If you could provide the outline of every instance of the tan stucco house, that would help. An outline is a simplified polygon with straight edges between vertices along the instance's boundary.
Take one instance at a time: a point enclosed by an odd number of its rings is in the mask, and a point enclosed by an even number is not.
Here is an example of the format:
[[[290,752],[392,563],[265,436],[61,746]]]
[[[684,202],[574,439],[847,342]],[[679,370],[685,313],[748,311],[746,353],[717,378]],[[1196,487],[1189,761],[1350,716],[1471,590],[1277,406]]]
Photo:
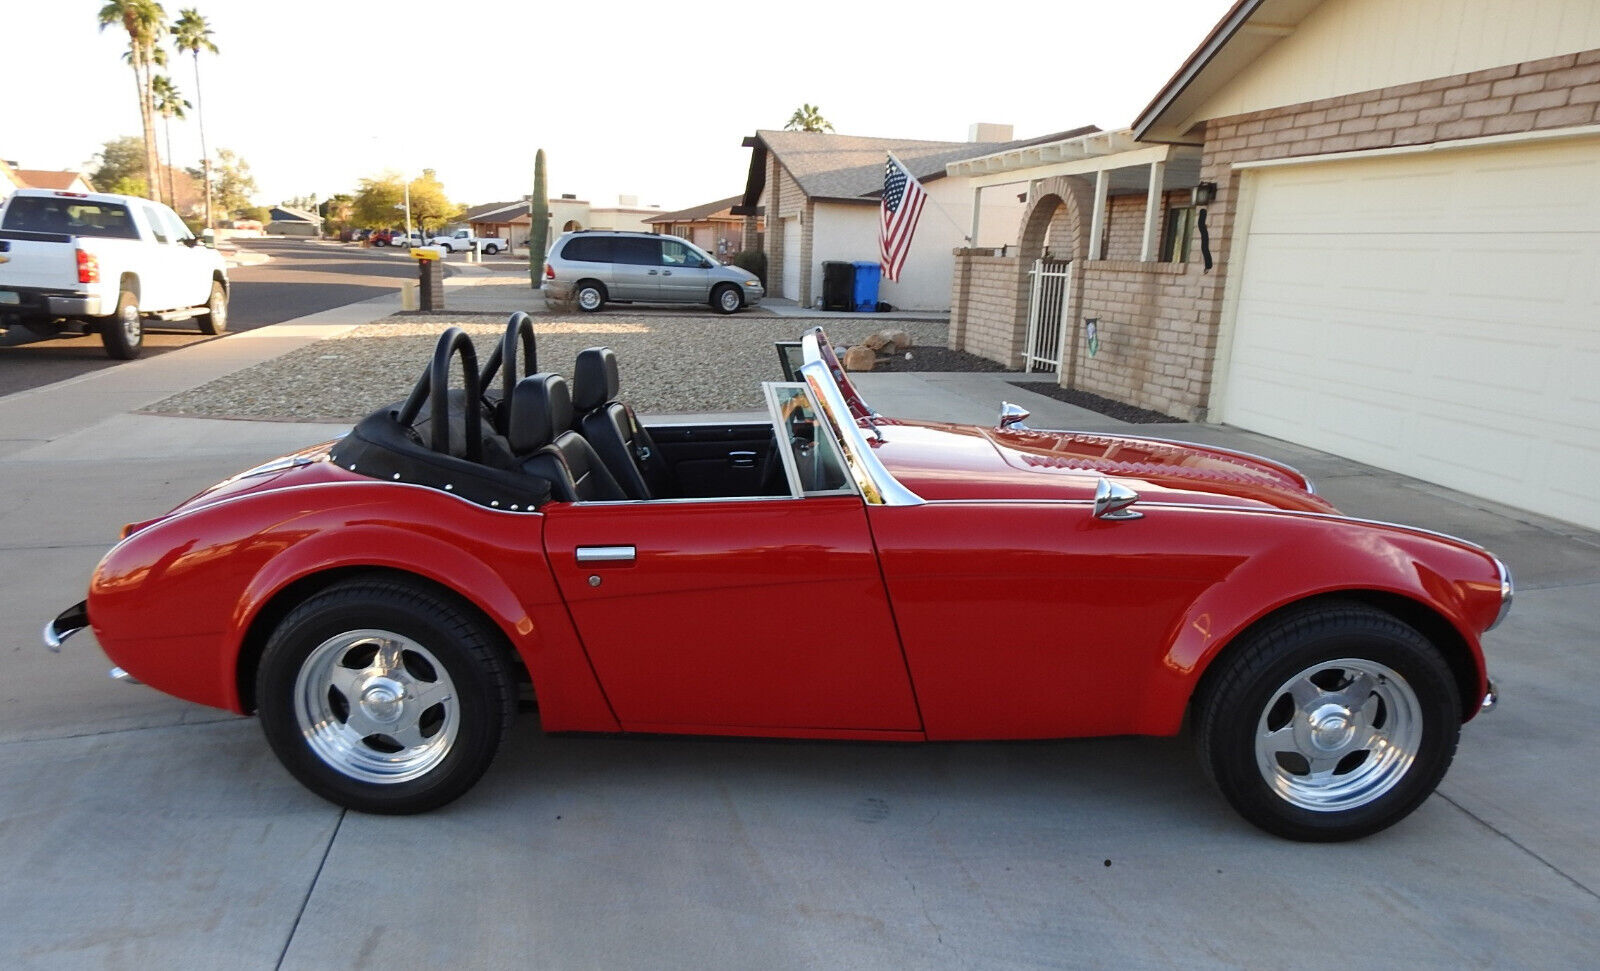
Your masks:
[[[987,191],[1010,192],[1025,184],[1030,204],[1013,235],[1018,251],[969,250],[957,256],[951,343],[1016,365],[1037,355],[1027,344],[1032,271],[1045,251],[1068,258],[1069,288],[1057,309],[1061,383],[1183,417],[1233,424],[1587,526],[1600,529],[1600,399],[1594,379],[1600,360],[1600,3],[1586,0],[1242,0],[1227,13],[1115,145],[1051,145],[1060,158],[998,154],[949,166]],[[1206,270],[1198,231],[1203,215],[1212,267]],[[1085,320],[1096,320],[1097,354],[1087,348]]]

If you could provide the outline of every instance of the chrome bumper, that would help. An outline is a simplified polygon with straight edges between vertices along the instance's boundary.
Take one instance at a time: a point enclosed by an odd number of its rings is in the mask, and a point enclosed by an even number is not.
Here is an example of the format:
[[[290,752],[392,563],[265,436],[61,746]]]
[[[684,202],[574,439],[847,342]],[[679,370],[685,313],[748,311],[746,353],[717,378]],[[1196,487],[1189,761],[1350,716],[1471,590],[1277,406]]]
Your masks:
[[[100,296],[71,297],[51,296],[46,299],[47,311],[54,316],[73,317],[91,317],[103,315]]]
[[[42,636],[45,644],[52,652],[59,652],[62,644],[71,636],[89,625],[89,620],[85,601],[81,601],[62,612],[44,626]]]
[[[1489,680],[1487,683],[1487,689],[1485,694],[1480,703],[1479,714],[1486,713],[1493,710],[1499,704],[1499,695],[1497,687],[1493,681]]]

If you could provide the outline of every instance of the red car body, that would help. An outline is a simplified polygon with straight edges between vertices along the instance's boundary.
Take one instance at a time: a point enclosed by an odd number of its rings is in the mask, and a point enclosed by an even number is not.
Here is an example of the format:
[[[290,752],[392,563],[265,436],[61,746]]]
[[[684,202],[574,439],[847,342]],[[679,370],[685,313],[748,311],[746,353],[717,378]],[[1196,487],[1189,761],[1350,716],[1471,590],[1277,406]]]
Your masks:
[[[181,698],[246,714],[255,708],[254,668],[273,629],[298,602],[346,576],[382,571],[422,582],[468,602],[508,643],[534,686],[543,730],[890,740],[1026,739],[1179,732],[1202,677],[1236,639],[1282,609],[1330,597],[1378,607],[1426,635],[1445,659],[1466,720],[1490,693],[1479,636],[1502,614],[1510,593],[1505,567],[1478,546],[1427,531],[1342,517],[1293,469],[1252,455],[1145,439],[867,418],[842,372],[834,372],[855,419],[841,436],[847,453],[864,448],[915,502],[875,501],[872,484],[834,494],[612,502],[547,502],[535,508],[491,507],[439,489],[345,469],[325,445],[214,486],[157,520],[132,526],[93,574],[87,613],[104,652],[137,680]],[[1138,492],[1137,517],[1102,517],[1095,498],[1105,479]],[[580,562],[578,548],[631,547],[630,560]]]

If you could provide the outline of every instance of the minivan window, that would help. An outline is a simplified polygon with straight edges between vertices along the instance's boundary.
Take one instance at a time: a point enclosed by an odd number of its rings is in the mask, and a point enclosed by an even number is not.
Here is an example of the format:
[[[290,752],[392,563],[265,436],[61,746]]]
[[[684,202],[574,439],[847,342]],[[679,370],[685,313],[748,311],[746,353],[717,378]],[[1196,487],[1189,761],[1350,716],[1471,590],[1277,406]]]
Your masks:
[[[660,266],[662,262],[661,241],[657,238],[619,237],[616,241],[616,252],[614,262],[622,264]]]
[[[679,239],[664,239],[662,243],[662,262],[667,265],[678,266],[699,266],[702,257]]]
[[[6,208],[2,229],[20,231],[70,234],[84,237],[138,239],[138,234],[126,206],[120,203],[100,202],[60,197],[14,196]]]
[[[612,262],[612,237],[578,236],[568,241],[561,254],[564,259],[579,262],[606,263]]]

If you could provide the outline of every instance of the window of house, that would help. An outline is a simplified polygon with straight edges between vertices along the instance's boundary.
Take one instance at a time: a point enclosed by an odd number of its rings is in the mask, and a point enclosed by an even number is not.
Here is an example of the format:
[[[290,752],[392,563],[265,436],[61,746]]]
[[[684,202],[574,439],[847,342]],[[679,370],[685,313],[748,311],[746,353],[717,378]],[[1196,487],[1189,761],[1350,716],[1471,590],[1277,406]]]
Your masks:
[[[1195,230],[1197,210],[1195,206],[1174,206],[1167,209],[1165,215],[1160,256],[1162,262],[1186,263],[1189,259],[1191,240]]]
[[[681,238],[688,239],[692,239],[692,228],[688,226],[675,226],[672,231],[673,235]]]

